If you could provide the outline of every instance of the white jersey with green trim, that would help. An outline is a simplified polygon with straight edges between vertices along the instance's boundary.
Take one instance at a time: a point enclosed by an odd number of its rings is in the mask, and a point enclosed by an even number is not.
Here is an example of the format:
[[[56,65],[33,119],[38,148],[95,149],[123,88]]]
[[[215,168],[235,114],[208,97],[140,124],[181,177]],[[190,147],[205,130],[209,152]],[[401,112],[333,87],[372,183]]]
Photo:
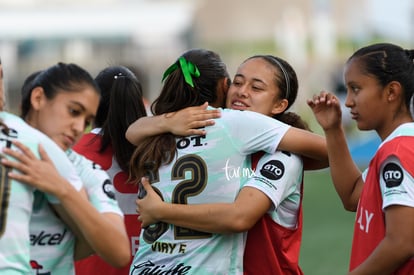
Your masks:
[[[123,216],[123,213],[119,206],[115,196],[115,190],[112,182],[107,172],[98,164],[88,159],[82,155],[70,149],[66,151],[69,159],[74,165],[84,185],[90,202],[100,213],[114,213]]]
[[[272,217],[273,221],[287,228],[293,229],[297,227],[298,211],[301,201],[301,190],[303,174],[303,162],[300,156],[289,152],[278,151],[273,154],[265,154],[261,156],[257,164],[255,173],[243,186],[253,187],[264,193],[272,201],[272,206],[267,213]]]
[[[56,216],[52,208],[42,194],[36,193],[32,217],[30,225],[31,257],[32,267],[37,266],[37,271],[49,274],[64,274],[66,275],[75,274],[74,267],[74,257],[75,237],[68,227]],[[108,175],[100,166],[72,150],[67,150],[66,152],[69,159],[75,167],[83,183],[90,202],[100,213],[114,213],[123,216],[121,211],[115,198],[114,188]]]
[[[233,202],[240,188],[242,178],[250,176],[251,170],[244,170],[247,155],[261,150],[271,153],[276,150],[280,141],[290,126],[259,114],[247,111],[221,110],[221,118],[214,121],[216,125],[205,128],[207,132],[206,136],[191,136],[176,139],[177,149],[177,154],[173,162],[160,168],[155,174],[151,184],[159,193],[164,201],[171,203],[192,204],[222,202]],[[232,234],[212,234],[188,229],[163,223],[159,223],[141,230],[140,245],[130,269],[130,274],[195,274],[199,275],[208,274],[243,274],[243,255],[246,233]]]
[[[34,196],[34,188],[14,180],[9,179],[7,176],[8,169],[1,165],[0,198],[0,274],[31,274],[30,254],[29,224],[32,211]],[[38,145],[41,144],[53,162],[60,174],[69,180],[78,191],[82,187],[82,183],[77,175],[73,166],[64,153],[56,144],[45,135],[39,131],[31,127],[20,118],[12,114],[5,112],[0,112],[0,119],[5,126],[0,126],[0,149],[6,147],[15,148],[11,143],[12,140],[17,140],[25,145],[38,157]],[[50,196],[51,200],[56,201]]]

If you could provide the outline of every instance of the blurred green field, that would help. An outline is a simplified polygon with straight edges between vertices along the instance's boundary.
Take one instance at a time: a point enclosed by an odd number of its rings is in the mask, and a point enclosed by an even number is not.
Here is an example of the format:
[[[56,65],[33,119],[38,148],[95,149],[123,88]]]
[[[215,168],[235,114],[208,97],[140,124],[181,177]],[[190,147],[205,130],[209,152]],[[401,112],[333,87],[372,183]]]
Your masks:
[[[300,265],[305,275],[319,275],[346,274],[348,269],[349,257],[352,242],[353,228],[355,213],[345,211],[333,186],[328,169],[319,171],[305,172],[304,183],[305,184],[303,205],[304,217],[303,236],[300,259]]]

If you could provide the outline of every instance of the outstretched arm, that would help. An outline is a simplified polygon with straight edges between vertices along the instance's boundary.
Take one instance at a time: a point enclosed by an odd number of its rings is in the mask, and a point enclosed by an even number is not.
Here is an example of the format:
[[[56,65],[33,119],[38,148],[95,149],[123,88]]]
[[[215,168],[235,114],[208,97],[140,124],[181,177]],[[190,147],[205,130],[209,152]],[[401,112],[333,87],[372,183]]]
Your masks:
[[[263,193],[257,189],[252,187],[246,187],[242,188],[234,203],[190,204],[192,205],[180,204],[172,204],[163,202],[159,196],[150,185],[147,178],[142,178],[141,182],[147,193],[143,199],[137,199],[137,212],[140,214],[139,219],[142,223],[142,228],[160,221],[200,231],[215,233],[228,233],[243,232],[248,230],[264,215],[271,205],[270,199]]]
[[[26,183],[46,193],[53,195],[58,198],[67,215],[62,215],[70,217],[74,223],[75,222],[83,236],[87,240],[94,251],[110,264],[116,267],[123,267],[129,263],[130,257],[129,243],[123,221],[121,217],[105,216],[97,211],[89,202],[86,197],[80,194],[67,180],[60,176],[42,146],[39,146],[40,160],[25,146],[19,142],[13,141],[14,145],[22,151],[20,152],[6,148],[3,151],[18,161],[13,161],[3,158],[2,159],[3,164],[11,167],[20,171],[22,173],[10,172],[9,177]],[[57,207],[58,212],[60,207]]]
[[[320,94],[307,101],[308,105],[312,110],[318,122],[323,129],[325,134],[329,159],[329,163],[332,179],[337,192],[340,197],[345,208],[351,211],[356,211],[357,206],[362,189],[363,183],[361,173],[359,169],[352,159],[351,155],[348,148],[341,118],[342,114],[339,99],[333,94],[325,92],[321,92]]]
[[[125,134],[127,140],[133,144],[138,145],[143,140],[148,137],[164,133],[170,132],[176,135],[184,136],[195,135],[205,135],[206,133],[202,127],[214,125],[214,118],[220,117],[220,111],[216,109],[212,110],[207,110],[208,102],[200,106],[189,107],[179,111],[165,114],[157,116],[143,117],[139,119],[129,126]]]

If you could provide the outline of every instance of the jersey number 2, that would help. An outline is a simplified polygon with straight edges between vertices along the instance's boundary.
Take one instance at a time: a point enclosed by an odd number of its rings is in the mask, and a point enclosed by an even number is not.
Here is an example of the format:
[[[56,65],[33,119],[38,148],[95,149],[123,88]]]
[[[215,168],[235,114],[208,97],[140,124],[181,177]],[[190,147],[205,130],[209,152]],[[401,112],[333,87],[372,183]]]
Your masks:
[[[175,187],[172,193],[172,203],[181,204],[188,204],[188,198],[200,194],[204,189],[208,181],[207,168],[206,164],[203,159],[196,155],[187,155],[178,159],[173,165],[171,173],[171,180],[181,180]],[[174,226],[174,233],[175,239],[198,239],[209,238],[213,235],[210,233],[202,232],[178,226]],[[168,224],[160,222],[145,229],[143,237],[147,243],[152,243],[158,239],[168,228]],[[191,178],[185,179],[186,172],[191,173]],[[161,194],[161,192],[155,188],[156,193]],[[160,178],[157,175],[156,178]]]

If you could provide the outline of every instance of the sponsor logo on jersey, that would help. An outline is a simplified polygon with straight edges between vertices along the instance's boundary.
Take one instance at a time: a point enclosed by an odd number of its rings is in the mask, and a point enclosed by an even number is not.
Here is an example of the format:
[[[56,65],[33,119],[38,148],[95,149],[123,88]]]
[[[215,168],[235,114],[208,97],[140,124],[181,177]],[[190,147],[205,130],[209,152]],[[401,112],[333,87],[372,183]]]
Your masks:
[[[4,126],[0,126],[0,133],[1,133],[0,137],[0,141],[5,143],[4,147],[11,148],[11,139],[9,138],[17,138],[18,136],[18,132],[15,130],[11,128],[8,128]],[[5,137],[2,136],[4,135]]]
[[[173,266],[170,266],[166,267],[166,265],[157,265],[152,262],[149,259],[148,261],[141,263],[135,264],[134,263],[130,273],[131,275],[136,274],[148,274],[148,275],[152,274],[154,275],[159,274],[180,275],[188,274],[189,270],[193,267],[187,266],[182,263],[177,264]]]
[[[11,138],[16,138],[18,137],[18,133],[17,130],[10,128],[8,128],[4,126],[0,126],[1,132],[4,135]]]
[[[64,238],[68,230],[64,229],[64,231],[60,233],[48,233],[42,230],[39,234],[30,234],[30,242],[31,246],[33,246],[37,245],[42,246],[50,245],[51,246],[60,244]]]
[[[385,165],[382,175],[385,182],[387,188],[391,188],[399,186],[402,183],[403,179],[403,171],[401,167],[397,164],[392,162]]]
[[[31,260],[30,263],[30,264],[32,268],[32,270],[36,270],[36,275],[50,275],[51,273],[52,272],[44,271],[46,272],[39,271],[43,269],[43,266],[40,264],[35,260]]]
[[[184,149],[190,146],[195,147],[199,147],[204,145],[206,145],[202,143],[203,139],[207,138],[206,137],[205,135],[203,136],[197,136],[183,137],[178,140],[176,144],[178,150],[179,149]]]
[[[281,161],[275,160],[270,160],[261,167],[260,171],[261,175],[268,179],[273,180],[277,180],[281,178],[284,174],[285,169],[283,164]]]
[[[93,162],[92,164],[92,168],[97,170],[101,170],[104,171],[102,167],[97,163]]]
[[[112,183],[109,179],[106,179],[102,185],[103,190],[106,195],[111,199],[115,200],[115,191],[114,187]]]

